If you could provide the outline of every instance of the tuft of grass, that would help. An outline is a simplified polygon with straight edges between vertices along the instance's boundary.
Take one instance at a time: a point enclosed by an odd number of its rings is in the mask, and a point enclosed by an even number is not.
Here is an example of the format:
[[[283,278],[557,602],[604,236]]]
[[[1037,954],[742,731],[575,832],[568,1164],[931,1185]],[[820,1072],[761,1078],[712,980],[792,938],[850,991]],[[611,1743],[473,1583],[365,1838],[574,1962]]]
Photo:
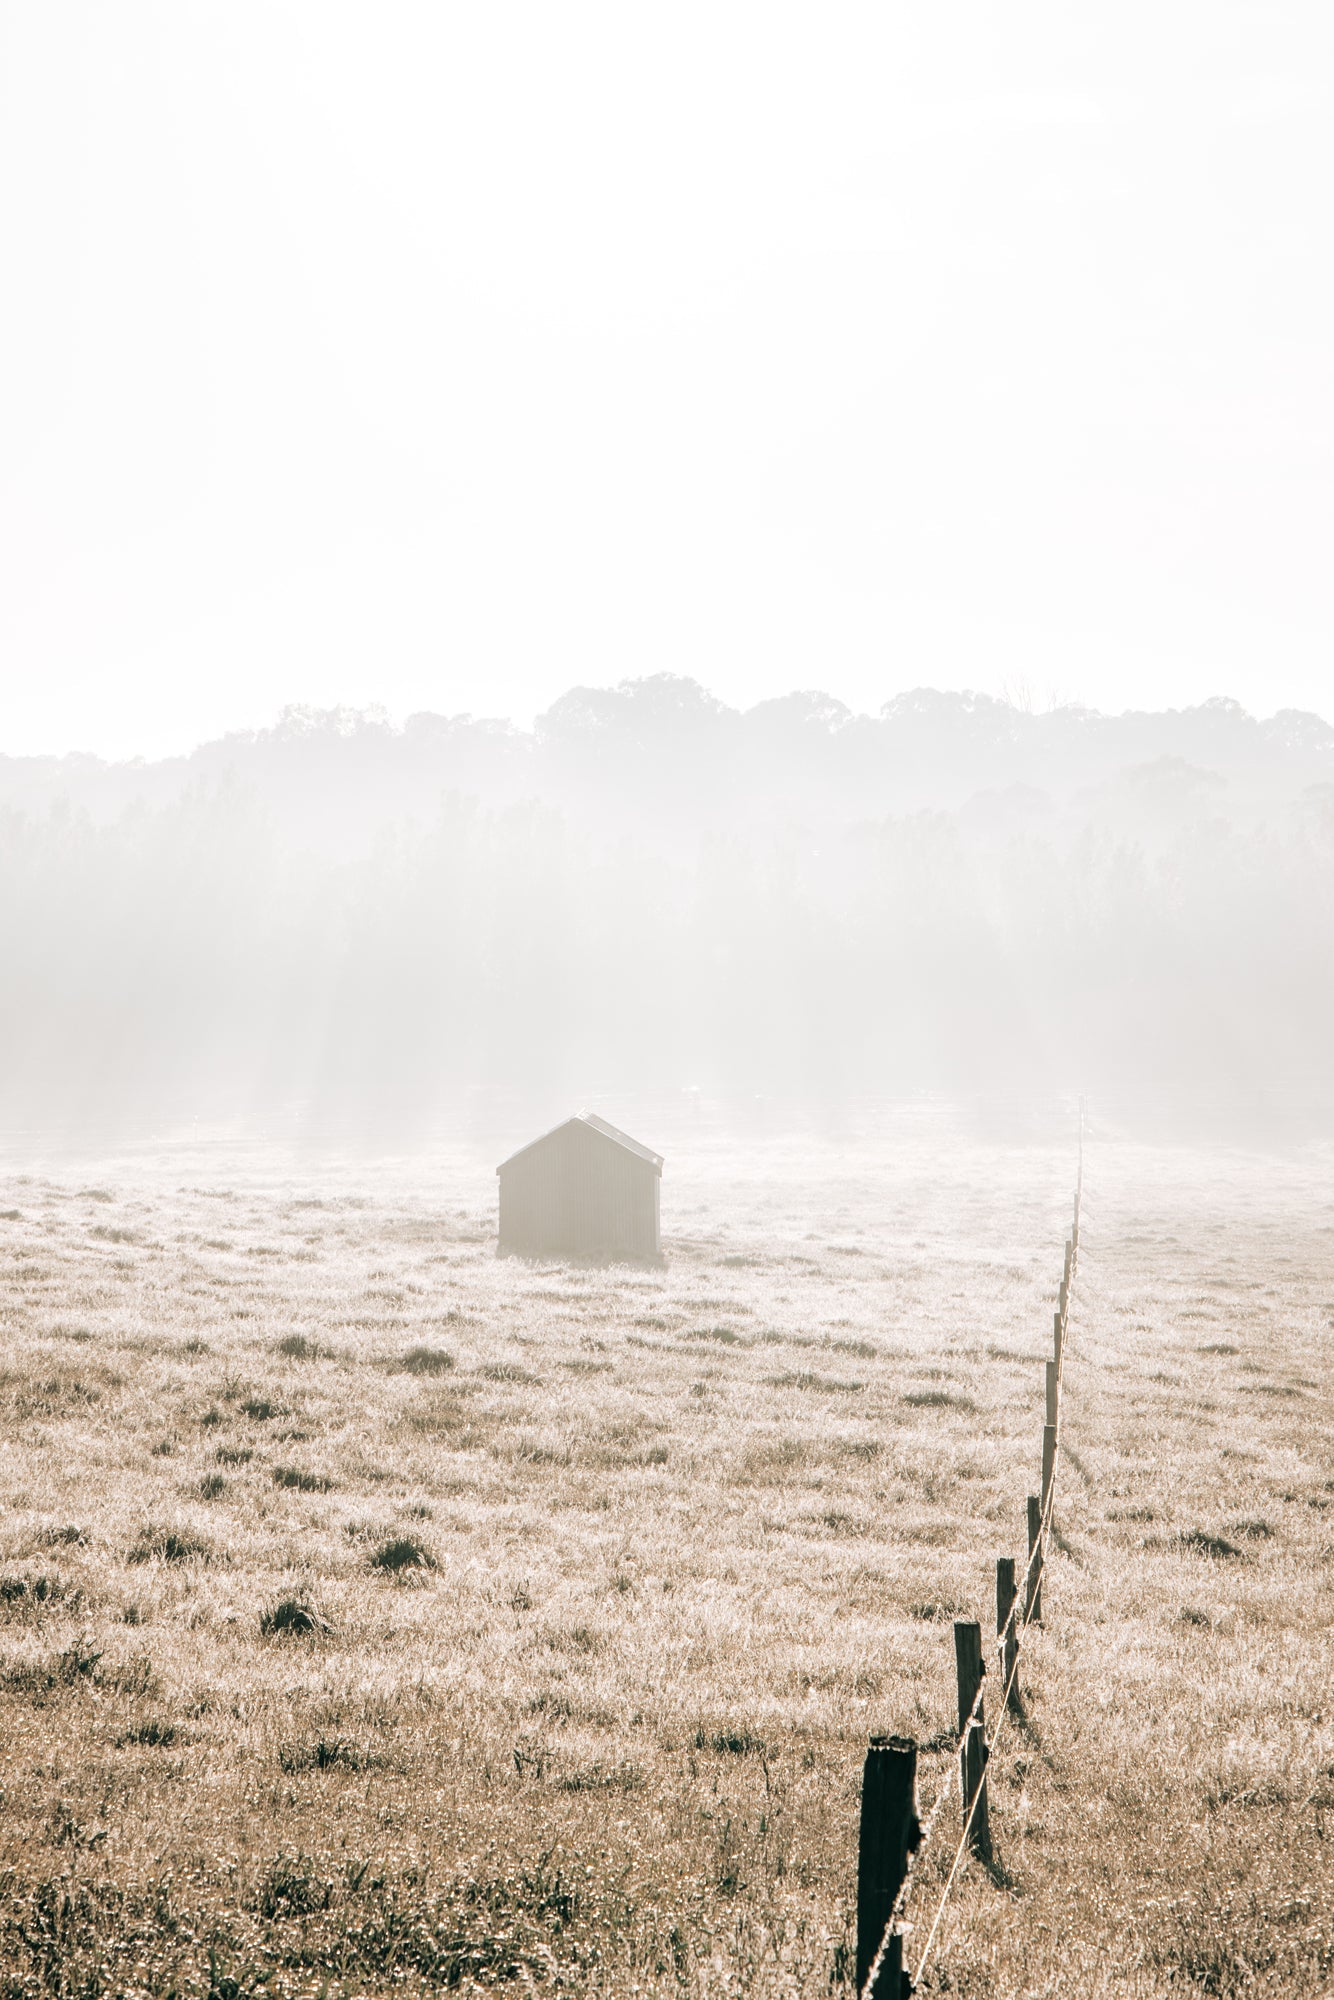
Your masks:
[[[1179,1532],[1175,1538],[1175,1545],[1185,1550],[1214,1559],[1240,1559],[1243,1554],[1241,1548],[1220,1535],[1196,1528]]]
[[[303,1361],[312,1361],[330,1358],[331,1350],[299,1333],[286,1335],[275,1344],[274,1352],[284,1358]]]
[[[953,1410],[970,1414],[976,1412],[977,1405],[974,1399],[963,1392],[940,1389],[926,1389],[907,1392],[902,1399],[905,1404],[914,1408],[936,1408]]]
[[[214,1559],[210,1544],[186,1531],[144,1528],[127,1555],[126,1561],[137,1564],[155,1560],[175,1564],[194,1562],[206,1563]]]
[[[315,1873],[313,1861],[306,1856],[278,1856],[265,1872],[255,1898],[255,1907],[259,1915],[267,1919],[307,1916],[330,1909],[334,1887],[332,1880],[319,1878]]]
[[[553,1651],[564,1652],[577,1657],[588,1657],[600,1652],[603,1646],[602,1636],[587,1625],[579,1624],[569,1627],[553,1629],[544,1634],[546,1645]]]
[[[252,1447],[220,1446],[215,1450],[215,1458],[219,1463],[235,1467],[244,1466],[252,1460],[254,1454]]]
[[[219,1498],[226,1491],[226,1479],[221,1473],[213,1472],[204,1476],[200,1483],[199,1492],[202,1499],[209,1501]]]
[[[406,1351],[393,1365],[401,1372],[406,1372],[417,1376],[434,1377],[448,1373],[456,1367],[455,1355],[446,1350],[428,1345],[417,1345]]]
[[[94,1650],[88,1637],[80,1637],[74,1644],[59,1655],[56,1664],[56,1676],[62,1684],[69,1686],[94,1678],[103,1656],[102,1649]]]
[[[179,1734],[176,1724],[155,1719],[148,1719],[133,1726],[116,1738],[116,1747],[122,1748],[132,1746],[156,1748],[171,1748],[178,1742]]]
[[[812,1371],[802,1370],[765,1378],[767,1386],[778,1388],[794,1388],[804,1391],[819,1393],[851,1393],[861,1391],[864,1386],[860,1381],[842,1380],[822,1376]]]
[[[916,1600],[909,1604],[908,1612],[911,1617],[922,1622],[951,1622],[967,1615],[967,1609],[960,1600],[952,1596],[943,1596],[937,1598]]]
[[[278,1405],[266,1398],[252,1397],[241,1404],[242,1413],[256,1422],[266,1422],[283,1413]]]
[[[301,1635],[332,1632],[332,1626],[311,1603],[301,1597],[290,1595],[282,1597],[260,1614],[259,1629],[262,1636]]]
[[[73,1546],[87,1546],[91,1538],[86,1528],[74,1525],[65,1525],[60,1527],[50,1527],[41,1531],[38,1540],[47,1547]]]
[[[765,1753],[765,1741],[746,1726],[732,1726],[711,1730],[701,1726],[696,1729],[694,1739],[695,1749],[710,1750],[719,1755],[744,1756]]]
[[[315,1742],[283,1745],[278,1752],[279,1767],[285,1772],[294,1775],[310,1771],[326,1771],[340,1768],[355,1771],[362,1770],[366,1761],[358,1745],[342,1738],[319,1737]]]
[[[436,1567],[435,1559],[425,1545],[412,1537],[398,1536],[385,1540],[370,1558],[372,1567],[388,1573],[429,1570]]]
[[[78,1601],[80,1594],[77,1590],[72,1591],[60,1577],[41,1574],[33,1578],[17,1575],[0,1578],[0,1603],[41,1605]]]
[[[288,1466],[277,1466],[272,1469],[271,1476],[274,1484],[280,1487],[305,1492],[326,1492],[331,1490],[333,1482],[326,1477]]]
[[[565,1792],[625,1793],[639,1790],[644,1784],[644,1775],[641,1769],[632,1763],[624,1762],[608,1765],[597,1762],[570,1773],[559,1780],[559,1789]]]
[[[865,1535],[868,1531],[868,1524],[860,1517],[843,1510],[834,1509],[825,1511],[819,1518],[819,1522],[833,1533],[843,1535]]]

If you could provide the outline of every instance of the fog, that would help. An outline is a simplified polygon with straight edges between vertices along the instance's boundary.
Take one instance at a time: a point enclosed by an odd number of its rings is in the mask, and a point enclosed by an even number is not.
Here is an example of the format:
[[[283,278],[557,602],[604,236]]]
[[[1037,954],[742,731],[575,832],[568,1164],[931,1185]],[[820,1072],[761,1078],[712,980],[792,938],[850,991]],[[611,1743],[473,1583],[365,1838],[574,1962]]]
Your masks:
[[[839,1123],[880,1099],[946,1100],[1022,1128],[1026,1107],[1089,1100],[1107,1120],[1150,1132],[1316,1134],[1334,1125],[1334,727],[1294,710],[1260,721],[1222,699],[1178,712],[1116,716],[920,689],[865,717],[818,693],[732,710],[690,680],[661,675],[608,690],[572,689],[529,729],[466,717],[288,710],[272,728],[204,744],[187,758],[113,764],[89,757],[0,758],[0,1125],[9,1139],[60,1144],[217,1131],[400,1147],[521,1126],[577,1107],[655,1106],[666,1124],[691,1113]]]

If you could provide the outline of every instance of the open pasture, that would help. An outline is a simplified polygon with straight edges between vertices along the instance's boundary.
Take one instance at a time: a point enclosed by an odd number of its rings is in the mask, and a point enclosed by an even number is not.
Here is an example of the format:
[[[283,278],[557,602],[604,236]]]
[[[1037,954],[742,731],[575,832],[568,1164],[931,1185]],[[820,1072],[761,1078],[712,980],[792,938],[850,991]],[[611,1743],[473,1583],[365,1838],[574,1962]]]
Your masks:
[[[1043,1376],[1075,1164],[1070,1147],[1008,1149],[920,1134],[877,1143],[675,1147],[664,1184],[665,1272],[524,1265],[494,1257],[494,1178],[473,1159],[360,1165],[202,1149],[6,1174],[0,1187],[0,1995],[364,1995],[512,1985],[556,1992],[814,1994],[850,1990],[858,1776],[868,1732],[906,1730],[921,1739],[923,1804],[939,1782],[953,1728],[952,1618],[992,1616],[995,1556],[1023,1553],[1024,1496],[1037,1487]],[[1027,1719],[1002,1739],[990,1775],[995,1868],[968,1864],[924,1989],[970,1995],[1320,1994],[1334,1980],[1334,1464],[1328,1358],[1334,1331],[1334,1176],[1327,1153],[1271,1159],[1096,1143],[1088,1156],[1046,1627],[1024,1652]],[[923,1925],[956,1831],[951,1817],[916,1880],[912,1917]]]

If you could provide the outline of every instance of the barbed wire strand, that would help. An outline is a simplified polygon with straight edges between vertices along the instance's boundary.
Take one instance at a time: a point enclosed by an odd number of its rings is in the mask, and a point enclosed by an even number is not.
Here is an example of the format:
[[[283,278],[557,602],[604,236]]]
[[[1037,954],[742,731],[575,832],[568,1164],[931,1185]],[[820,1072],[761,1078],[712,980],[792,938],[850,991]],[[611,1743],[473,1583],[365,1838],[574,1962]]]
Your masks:
[[[920,1983],[942,1921],[948,1900],[967,1848],[977,1810],[985,1786],[988,1762],[1010,1712],[1009,1695],[1017,1675],[1020,1649],[1018,1645],[1000,1699],[998,1716],[986,1741],[981,1772],[968,1804],[962,1832],[924,1945],[913,1974],[913,1985]],[[1035,1543],[1026,1572],[1018,1634],[1026,1632],[1032,1620],[1032,1609],[1043,1574],[1052,1519],[1060,1452],[1060,1426],[1057,1422],[1051,1471]],[[1071,1263],[1064,1310],[1061,1315],[1062,1336],[1057,1364],[1058,1391],[1063,1380],[1070,1306],[1079,1251],[1082,1186],[1082,1143],[1079,1181],[1077,1181]],[[1021,1601],[1017,1594],[999,1641],[1002,1650],[1015,1624]],[[981,1685],[970,1716],[960,1734],[960,1751],[966,1741],[982,1696]]]
[[[987,1767],[993,1750],[1009,1713],[1008,1700],[1018,1669],[1018,1650],[1000,1698],[1000,1712],[990,1734],[986,1739],[981,1774],[970,1799],[960,1838],[920,1956],[912,1977],[914,1988],[920,1982],[943,1918],[947,1903],[967,1848],[979,1802],[986,1784]],[[972,1719],[961,1734],[960,1752],[972,1723]],[[1026,1614],[1019,1629],[1025,1630],[1031,1620]],[[1045,1559],[1039,1567],[1038,1581],[1045,1564]]]
[[[980,1680],[972,1705],[960,1729],[945,1779],[922,1828],[915,1853],[908,1857],[905,1873],[862,1990],[864,1995],[873,1994],[887,1947],[904,1911],[918,1863],[927,1850],[935,1825],[952,1791],[956,1765],[983,1706],[985,1682]],[[1051,1475],[1033,1547],[1025,1570],[1023,1592],[1017,1592],[996,1643],[1003,1659],[1009,1638],[1022,1636],[1031,1623],[1045,1567],[1060,1455],[1060,1427],[1058,1422],[1054,1442]],[[1018,1672],[1020,1649],[1018,1644],[1000,1698],[1000,1712],[985,1745],[981,1775],[969,1800],[963,1827],[925,1943],[912,1978],[913,1989],[920,1982],[964,1856],[986,1780],[987,1765],[1010,1711],[1009,1696]],[[1071,1255],[1064,1309],[1060,1314],[1061,1336],[1057,1372],[1058,1397],[1063,1381],[1071,1303],[1080,1250],[1083,1168],[1083,1108],[1081,1103],[1079,1166],[1076,1179]]]

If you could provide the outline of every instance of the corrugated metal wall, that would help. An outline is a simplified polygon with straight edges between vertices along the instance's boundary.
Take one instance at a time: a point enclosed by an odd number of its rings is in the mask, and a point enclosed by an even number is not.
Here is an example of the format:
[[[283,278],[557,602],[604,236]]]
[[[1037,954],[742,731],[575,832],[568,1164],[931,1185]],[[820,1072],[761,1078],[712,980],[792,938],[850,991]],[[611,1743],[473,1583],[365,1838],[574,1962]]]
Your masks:
[[[564,1256],[651,1261],[660,1257],[659,1205],[660,1177],[655,1167],[588,1127],[572,1121],[500,1168],[500,1253],[534,1257]]]

